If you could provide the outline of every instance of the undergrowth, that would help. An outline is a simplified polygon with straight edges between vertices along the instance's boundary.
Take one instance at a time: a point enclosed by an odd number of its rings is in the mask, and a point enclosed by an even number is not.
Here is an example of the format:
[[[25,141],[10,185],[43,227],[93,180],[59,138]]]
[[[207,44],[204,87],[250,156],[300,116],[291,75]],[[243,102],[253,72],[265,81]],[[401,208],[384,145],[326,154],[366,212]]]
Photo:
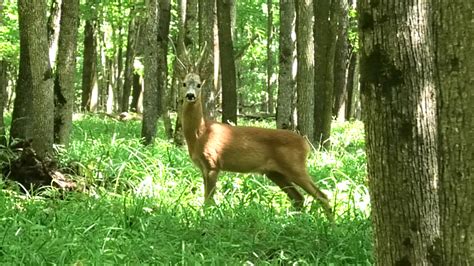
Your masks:
[[[44,190],[31,194],[20,193],[9,184],[0,181],[0,263],[25,264],[164,264],[249,265],[276,264],[321,265],[372,264],[371,229],[369,219],[370,208],[365,178],[365,161],[363,127],[361,122],[334,123],[330,150],[314,150],[308,162],[309,170],[318,186],[329,194],[337,215],[335,225],[327,222],[317,203],[307,196],[307,208],[301,212],[295,211],[284,193],[264,177],[251,174],[221,173],[216,196],[217,206],[203,207],[202,177],[189,159],[185,148],[177,147],[164,138],[164,133],[160,131],[154,145],[144,148],[140,142],[140,122],[120,122],[98,116],[86,115],[75,120],[71,143],[68,149],[57,148],[60,165],[76,175],[72,176],[80,185],[83,190],[64,194],[53,190]],[[261,122],[257,126],[272,127],[271,123]]]

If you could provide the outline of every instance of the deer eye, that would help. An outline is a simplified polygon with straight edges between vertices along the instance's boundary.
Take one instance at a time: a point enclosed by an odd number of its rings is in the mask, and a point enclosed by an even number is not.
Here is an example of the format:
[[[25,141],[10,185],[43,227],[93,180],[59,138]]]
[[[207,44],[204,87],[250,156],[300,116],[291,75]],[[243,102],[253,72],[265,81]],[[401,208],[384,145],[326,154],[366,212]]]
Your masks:
[[[183,87],[186,87],[186,83],[183,83]]]
[[[201,84],[197,84],[197,88],[200,88],[201,86]]]

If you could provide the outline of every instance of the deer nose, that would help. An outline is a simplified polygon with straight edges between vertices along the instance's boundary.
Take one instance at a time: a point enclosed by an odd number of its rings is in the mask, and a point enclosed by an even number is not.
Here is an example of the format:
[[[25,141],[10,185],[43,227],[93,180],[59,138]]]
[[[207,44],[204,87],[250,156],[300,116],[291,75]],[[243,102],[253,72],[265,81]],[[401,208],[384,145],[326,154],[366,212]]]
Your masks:
[[[196,97],[194,93],[190,92],[188,92],[185,97],[187,97],[185,98],[189,101],[195,101],[196,99]]]

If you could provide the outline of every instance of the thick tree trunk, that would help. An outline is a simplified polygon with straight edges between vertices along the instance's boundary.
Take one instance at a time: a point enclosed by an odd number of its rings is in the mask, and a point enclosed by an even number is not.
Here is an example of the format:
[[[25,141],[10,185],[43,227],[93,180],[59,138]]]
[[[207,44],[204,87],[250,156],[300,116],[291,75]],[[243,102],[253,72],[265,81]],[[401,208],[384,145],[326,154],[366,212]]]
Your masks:
[[[310,142],[314,143],[314,75],[314,53],[313,30],[313,0],[303,0],[297,2],[296,7],[297,28],[296,32],[297,38],[297,105],[298,113],[297,128],[301,134],[307,136]]]
[[[215,0],[199,0],[199,13],[200,23],[199,28],[200,36],[199,41],[201,48],[205,45],[205,51],[199,67],[201,79],[206,81],[202,86],[202,98],[204,110],[204,116],[208,119],[214,120],[216,116],[216,89],[213,81],[214,59],[214,52],[213,47],[214,41],[214,26],[216,22],[216,4]]]
[[[170,28],[171,8],[170,0],[160,0],[159,3],[158,47],[158,58],[157,62],[158,80],[157,97],[158,113],[163,119],[165,129],[165,133],[168,139],[172,139],[173,135],[172,126],[169,114],[169,110],[167,105],[168,87],[168,65],[167,61],[168,47],[168,37]]]
[[[236,78],[236,74],[231,26],[231,7],[233,0],[224,0],[220,1],[217,1],[218,27],[219,40],[220,56],[221,70],[223,83],[222,84],[222,123],[232,123],[237,124],[237,101]]]
[[[349,53],[348,24],[348,16],[349,4],[347,0],[337,1],[335,3],[337,11],[336,13],[337,27],[337,40],[335,45],[334,70],[334,100],[332,112],[332,116],[336,117],[340,121],[346,121],[345,112],[345,106],[348,100],[347,85],[348,81]]]
[[[28,36],[29,18],[23,15],[19,18],[20,38],[20,57],[18,77],[15,90],[15,95],[12,114],[12,122],[10,130],[10,140],[19,139],[26,139],[28,131],[30,130],[29,126],[31,123],[28,112],[32,102],[31,92],[32,90],[32,76],[30,63],[31,59],[28,50],[29,40]]]
[[[277,128],[284,129],[294,129],[295,126],[292,122],[292,116],[294,108],[294,99],[296,88],[296,84],[294,67],[296,54],[296,46],[295,41],[292,36],[295,34],[295,20],[296,16],[295,9],[295,4],[294,0],[280,0],[280,36],[279,43],[280,47],[279,54],[279,78],[276,119]]]
[[[157,89],[158,87],[158,63],[157,65],[158,57],[158,38],[157,40],[158,32],[158,0],[151,0],[147,2],[146,12],[147,10],[147,18],[145,28],[146,43],[144,53],[144,82],[143,117],[141,134],[144,144],[147,145],[152,144],[156,135],[158,114],[159,109],[158,102],[159,97]]]
[[[331,5],[331,1],[323,0],[314,0],[314,9],[315,13],[314,24],[314,37],[315,61],[314,76],[315,80],[314,85],[314,142],[329,148],[329,139],[331,131],[334,81],[334,73],[335,35],[335,8],[337,5],[334,0]]]
[[[56,64],[56,60],[58,51],[58,44],[60,28],[61,9],[62,1],[64,0],[51,0],[50,12],[47,24],[49,49],[49,60],[51,68],[55,69],[54,68]]]
[[[127,42],[127,46],[125,66],[124,75],[124,83],[122,92],[121,109],[122,112],[127,112],[129,109],[130,97],[133,80],[133,65],[134,61],[137,38],[138,29],[137,28],[138,24],[136,18],[133,17],[129,22],[129,26]],[[135,16],[133,13],[131,16]]]
[[[365,1],[359,3],[359,28],[361,35],[361,89],[367,148],[368,185],[370,191],[375,242],[374,247],[376,265],[437,265],[438,256],[435,244],[439,236],[439,215],[437,189],[438,168],[437,159],[437,142],[436,95],[434,84],[433,56],[434,52],[431,33],[430,6],[426,1],[389,0],[381,4]]]
[[[474,27],[472,11],[474,7],[471,1],[455,0],[449,2],[437,0],[435,4],[436,48],[438,77],[436,83],[439,90],[439,100],[440,168],[439,189],[442,260],[440,265],[474,265],[474,116]]]
[[[28,103],[26,115],[28,119],[22,122],[27,123],[26,130],[26,139],[32,139],[32,147],[40,157],[44,157],[52,153],[53,146],[54,122],[53,82],[51,69],[49,65],[47,30],[46,24],[47,0],[38,0],[33,3],[26,0],[18,0],[18,7],[21,28],[19,33],[24,35],[23,41],[27,41],[20,53],[28,53],[28,62],[25,62],[27,67],[25,71],[29,72],[30,81],[26,83],[31,86],[26,92],[29,92],[27,96],[32,100],[19,103],[24,104]]]
[[[75,61],[76,51],[77,35],[79,23],[79,0],[63,0],[61,16],[61,24],[58,48],[58,61],[54,87],[55,117],[54,125],[55,139],[56,143],[67,145],[69,141],[69,138],[72,126],[72,116],[75,97],[74,98],[75,89],[74,84],[76,60]]]
[[[87,111],[94,111],[95,108],[94,103],[94,99],[91,97],[94,91],[97,86],[97,48],[96,31],[95,27],[96,22],[91,20],[87,20],[85,24],[84,33],[84,57],[82,79],[82,100],[81,104],[82,110]]]

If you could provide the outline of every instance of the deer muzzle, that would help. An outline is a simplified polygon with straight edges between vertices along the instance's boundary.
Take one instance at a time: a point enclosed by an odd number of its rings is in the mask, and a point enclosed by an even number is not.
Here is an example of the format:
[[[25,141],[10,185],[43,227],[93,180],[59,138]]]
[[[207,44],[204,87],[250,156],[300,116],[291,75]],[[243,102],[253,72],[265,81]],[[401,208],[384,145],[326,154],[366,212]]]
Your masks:
[[[185,95],[185,99],[189,102],[195,102],[197,98],[197,94],[195,90],[193,89],[188,89]]]

